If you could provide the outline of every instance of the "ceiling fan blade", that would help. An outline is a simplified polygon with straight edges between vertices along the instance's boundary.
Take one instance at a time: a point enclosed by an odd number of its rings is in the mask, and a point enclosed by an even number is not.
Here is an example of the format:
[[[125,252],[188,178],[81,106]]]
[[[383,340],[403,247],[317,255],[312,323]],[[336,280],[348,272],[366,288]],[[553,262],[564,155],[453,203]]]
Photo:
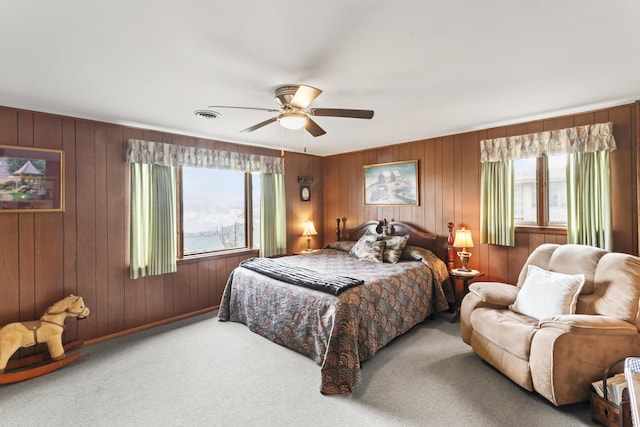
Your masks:
[[[317,137],[325,134],[326,132],[325,130],[320,127],[317,123],[310,118],[307,118],[306,125],[305,123],[305,128],[312,136]]]
[[[322,116],[339,117],[352,118],[371,119],[374,115],[374,111],[370,110],[341,109],[320,108],[309,109],[308,114],[315,116]]]
[[[297,108],[302,109],[306,108],[314,100],[322,93],[322,90],[309,86],[304,85],[300,85],[296,91],[290,102],[291,105]]]
[[[277,117],[274,117],[269,119],[252,126],[241,131],[242,132],[251,132],[276,121],[277,121]]]
[[[275,109],[271,109],[255,107],[248,107],[228,106],[208,106],[208,108],[219,108],[236,109],[257,110],[265,111],[270,112],[278,112],[281,110]]]

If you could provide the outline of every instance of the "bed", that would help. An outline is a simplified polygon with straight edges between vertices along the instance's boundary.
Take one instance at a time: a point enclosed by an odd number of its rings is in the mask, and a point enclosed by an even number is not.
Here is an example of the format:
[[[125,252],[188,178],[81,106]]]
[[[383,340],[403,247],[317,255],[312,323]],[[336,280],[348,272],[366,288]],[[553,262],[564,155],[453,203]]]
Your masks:
[[[341,228],[338,219],[337,240],[318,252],[272,259],[260,258],[245,261],[231,273],[223,293],[218,315],[221,321],[243,322],[252,331],[276,343],[296,351],[314,360],[321,368],[321,393],[326,394],[349,393],[357,387],[360,380],[361,363],[371,358],[384,346],[433,314],[447,310],[455,300],[446,265],[446,241],[452,242],[450,226],[450,237],[443,239],[402,222],[370,221],[351,229]],[[398,262],[370,262],[359,259],[351,253],[363,240],[373,241],[376,235],[378,240],[406,241]],[[297,271],[313,277],[311,289],[291,279]],[[331,282],[347,282],[343,289]],[[281,277],[275,273],[291,272]]]

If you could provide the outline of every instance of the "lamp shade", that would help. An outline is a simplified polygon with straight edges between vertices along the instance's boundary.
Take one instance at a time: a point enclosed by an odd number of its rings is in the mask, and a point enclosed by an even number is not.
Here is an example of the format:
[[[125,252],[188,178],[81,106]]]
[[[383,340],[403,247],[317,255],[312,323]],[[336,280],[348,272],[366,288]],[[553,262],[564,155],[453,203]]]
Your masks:
[[[454,247],[458,247],[466,249],[466,248],[470,248],[474,247],[472,238],[471,231],[463,228],[460,230],[456,230],[455,235],[455,239],[453,245]]]
[[[279,115],[278,118],[279,123],[285,128],[293,130],[299,129],[305,126],[307,119],[306,115],[301,112],[286,112]]]
[[[304,231],[303,231],[302,235],[305,236],[316,235],[318,234],[316,230],[312,221],[307,221],[305,225]]]

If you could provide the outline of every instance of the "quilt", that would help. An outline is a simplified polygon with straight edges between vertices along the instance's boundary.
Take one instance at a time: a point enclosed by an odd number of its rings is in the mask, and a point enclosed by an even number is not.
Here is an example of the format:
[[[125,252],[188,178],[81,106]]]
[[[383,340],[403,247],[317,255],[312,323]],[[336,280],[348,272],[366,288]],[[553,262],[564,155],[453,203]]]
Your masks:
[[[327,248],[317,253],[278,258],[280,262],[317,271],[359,279],[365,283],[346,290],[337,296],[273,279],[242,267],[236,268],[227,281],[218,314],[220,320],[242,322],[251,330],[278,344],[288,347],[314,360],[321,368],[321,382],[320,391],[324,394],[349,393],[358,386],[361,374],[361,363],[371,358],[384,346],[396,337],[403,334],[430,315],[448,309],[454,297],[444,262],[428,250],[408,245],[402,256],[407,259],[397,263],[373,263],[359,260],[347,252],[337,249]]]

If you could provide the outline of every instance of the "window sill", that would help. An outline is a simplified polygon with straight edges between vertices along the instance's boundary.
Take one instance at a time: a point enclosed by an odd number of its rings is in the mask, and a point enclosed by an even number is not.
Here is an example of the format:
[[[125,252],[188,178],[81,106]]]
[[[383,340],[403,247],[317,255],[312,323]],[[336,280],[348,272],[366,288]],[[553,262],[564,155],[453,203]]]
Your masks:
[[[177,264],[186,264],[196,262],[200,262],[204,260],[210,259],[214,259],[227,258],[242,255],[250,257],[259,255],[259,250],[255,249],[241,248],[242,249],[237,249],[215,252],[211,252],[199,254],[189,255],[177,260]]]
[[[536,233],[552,234],[557,235],[566,235],[567,231],[566,227],[555,226],[548,226],[526,225],[515,225],[515,233],[525,233],[529,234]]]

